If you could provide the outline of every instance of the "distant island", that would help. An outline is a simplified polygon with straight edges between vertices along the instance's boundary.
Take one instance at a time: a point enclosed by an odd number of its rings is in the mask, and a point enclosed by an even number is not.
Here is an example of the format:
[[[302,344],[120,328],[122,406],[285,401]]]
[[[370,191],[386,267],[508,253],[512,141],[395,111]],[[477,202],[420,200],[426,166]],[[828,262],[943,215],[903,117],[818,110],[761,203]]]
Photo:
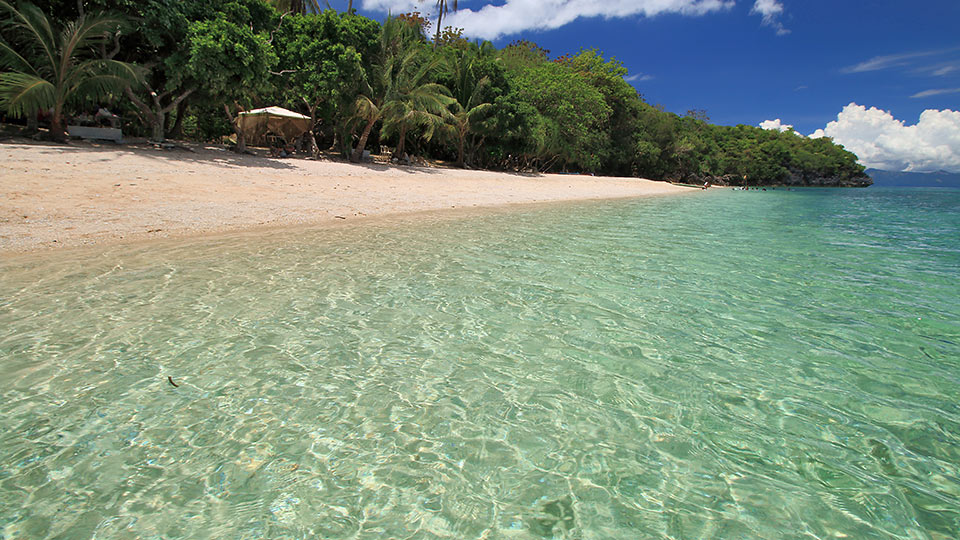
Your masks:
[[[0,111],[36,133],[38,125],[48,126],[47,137],[64,141],[68,124],[110,122],[126,136],[145,137],[158,144],[169,138],[201,142],[230,140],[238,152],[245,152],[248,143],[275,147],[273,154],[317,155],[327,147],[356,163],[387,152],[395,165],[438,160],[459,167],[502,171],[573,173],[727,185],[866,186],[872,183],[855,156],[828,138],[815,139],[750,126],[713,126],[704,110],[691,110],[681,116],[650,103],[627,81],[628,71],[619,61],[591,48],[556,57],[530,41],[517,41],[499,49],[488,42],[472,42],[462,37],[464,30],[447,27],[431,32],[431,22],[417,12],[399,15],[381,23],[348,11],[319,10],[317,3],[255,0],[150,0],[110,3],[110,13],[83,12],[83,4],[68,0],[44,0],[36,4],[4,5],[0,18],[8,23],[0,34],[6,48],[23,53],[1,73]],[[301,131],[276,130],[254,140],[240,123],[240,112],[268,106],[286,107],[308,120]],[[69,69],[68,77],[53,76]]]
[[[960,188],[960,173],[954,173],[943,171],[926,173],[916,172],[903,172],[887,171],[876,169],[869,169],[865,171],[873,180],[876,187],[941,187]]]

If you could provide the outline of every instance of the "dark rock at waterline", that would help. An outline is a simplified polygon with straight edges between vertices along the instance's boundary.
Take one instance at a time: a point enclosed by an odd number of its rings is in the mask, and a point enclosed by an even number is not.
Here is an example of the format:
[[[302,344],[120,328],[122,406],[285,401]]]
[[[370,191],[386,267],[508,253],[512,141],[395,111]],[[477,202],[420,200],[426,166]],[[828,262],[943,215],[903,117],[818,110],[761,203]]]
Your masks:
[[[747,179],[746,185],[753,186],[777,186],[800,187],[867,187],[873,184],[873,180],[865,174],[849,178],[823,176],[809,173],[792,172],[787,176],[773,181],[765,180]],[[701,184],[705,182],[719,186],[745,186],[745,181],[742,176],[729,174],[721,176],[705,176],[696,178],[695,183]]]

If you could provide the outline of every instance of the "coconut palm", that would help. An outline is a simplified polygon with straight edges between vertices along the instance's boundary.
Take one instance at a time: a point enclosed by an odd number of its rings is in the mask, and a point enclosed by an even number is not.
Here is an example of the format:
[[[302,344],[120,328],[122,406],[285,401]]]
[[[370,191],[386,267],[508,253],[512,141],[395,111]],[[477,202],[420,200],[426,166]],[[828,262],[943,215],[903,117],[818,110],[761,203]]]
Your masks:
[[[383,133],[388,136],[398,135],[398,144],[394,153],[395,158],[403,156],[407,135],[411,130],[419,128],[421,138],[430,141],[438,129],[444,125],[445,118],[449,115],[447,107],[455,102],[445,87],[439,84],[429,82],[432,73],[436,71],[440,63],[437,58],[412,69],[400,72],[390,99],[385,103],[383,109]]]
[[[12,43],[0,40],[0,69],[6,70],[0,76],[0,108],[15,117],[29,117],[42,110],[51,110],[51,136],[57,140],[65,140],[66,136],[62,119],[65,107],[74,104],[92,103],[119,94],[126,87],[139,79],[139,72],[134,65],[110,59],[96,58],[95,48],[125,23],[122,19],[106,16],[82,16],[57,31],[43,12],[33,4],[23,3],[18,9],[5,0],[0,0],[0,12],[4,17]]]
[[[485,101],[485,91],[491,82],[489,76],[480,76],[479,63],[492,57],[496,51],[488,41],[480,45],[472,45],[468,48],[450,50],[446,55],[454,101],[443,131],[456,143],[458,152],[457,165],[461,167],[465,166],[467,140],[481,130],[484,116],[488,116],[493,105]]]
[[[434,49],[438,46],[442,30],[442,20],[445,14],[450,11],[451,3],[449,0],[436,0],[436,6],[438,10],[436,32],[434,42]],[[452,0],[452,11],[458,11],[458,0]]]
[[[431,81],[440,60],[427,58],[417,37],[416,30],[404,22],[391,17],[381,29],[379,57],[367,73],[367,78],[360,94],[354,104],[354,115],[363,125],[359,141],[352,154],[351,161],[359,161],[373,127],[380,120],[384,120],[383,133],[399,135],[399,141],[396,155],[402,154],[407,134],[412,128],[423,127],[423,135],[428,141],[443,122],[446,107],[453,101],[445,87]]]
[[[309,13],[319,13],[321,9],[317,0],[268,0],[268,3],[272,5],[278,11],[282,13],[290,13],[302,15]]]
[[[490,78],[485,76],[476,82],[468,96],[463,103],[459,99],[454,103],[453,112],[450,116],[448,125],[456,142],[458,151],[457,166],[465,167],[465,149],[467,138],[476,132],[478,126],[482,121],[484,115],[488,115],[493,105],[487,102],[482,102],[483,89],[489,84]]]

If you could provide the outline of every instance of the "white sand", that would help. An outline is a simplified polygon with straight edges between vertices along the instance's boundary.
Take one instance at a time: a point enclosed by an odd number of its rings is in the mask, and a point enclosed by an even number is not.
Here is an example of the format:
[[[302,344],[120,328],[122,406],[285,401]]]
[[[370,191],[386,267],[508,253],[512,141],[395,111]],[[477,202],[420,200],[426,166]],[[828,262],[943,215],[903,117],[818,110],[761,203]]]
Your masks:
[[[22,252],[61,247],[249,229],[258,227],[361,220],[365,217],[443,209],[499,206],[511,204],[633,197],[685,192],[691,189],[649,180],[565,175],[526,175],[442,168],[402,167],[240,155],[215,147],[198,148],[197,152],[76,143],[69,146],[29,144],[0,144],[0,252]]]

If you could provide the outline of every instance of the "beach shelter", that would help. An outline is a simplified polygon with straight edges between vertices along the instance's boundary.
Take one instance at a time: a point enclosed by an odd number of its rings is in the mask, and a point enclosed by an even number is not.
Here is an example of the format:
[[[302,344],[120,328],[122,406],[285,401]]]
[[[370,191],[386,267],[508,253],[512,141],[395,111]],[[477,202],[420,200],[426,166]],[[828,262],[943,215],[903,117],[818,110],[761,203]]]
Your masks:
[[[267,107],[239,113],[237,121],[239,129],[243,134],[247,143],[255,146],[265,143],[268,134],[278,135],[287,141],[291,141],[311,129],[311,118],[307,116],[279,107]]]

